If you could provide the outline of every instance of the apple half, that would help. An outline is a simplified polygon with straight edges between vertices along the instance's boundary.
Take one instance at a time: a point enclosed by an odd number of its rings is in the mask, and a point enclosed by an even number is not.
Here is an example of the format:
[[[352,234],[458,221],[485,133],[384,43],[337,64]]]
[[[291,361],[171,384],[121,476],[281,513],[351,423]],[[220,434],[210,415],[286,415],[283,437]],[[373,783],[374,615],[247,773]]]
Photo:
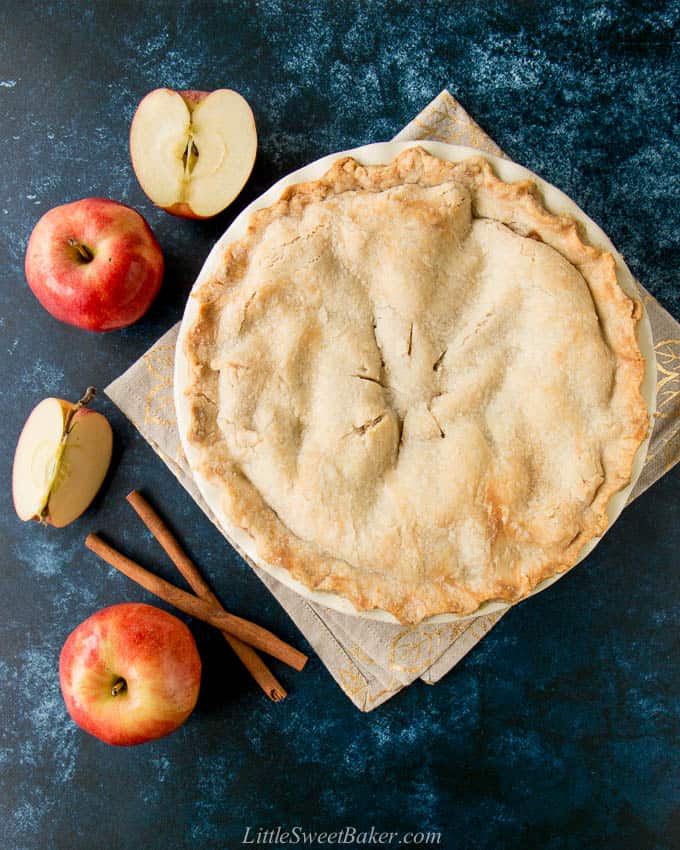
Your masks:
[[[253,113],[245,99],[234,90],[220,89],[212,92],[190,91],[179,92],[160,87],[143,97],[134,115],[130,132],[130,151],[133,168],[143,190],[154,204],[170,213],[186,218],[209,218],[224,210],[237,196],[247,181],[254,164],[257,148],[257,135]]]
[[[95,394],[92,386],[76,404],[55,398],[47,398],[40,402],[30,414],[20,435],[15,454],[13,469],[13,500],[18,517],[24,521],[36,520],[58,527],[64,527],[80,516],[94,499],[106,475],[111,459],[113,438],[109,422],[102,414],[89,410],[86,406]]]

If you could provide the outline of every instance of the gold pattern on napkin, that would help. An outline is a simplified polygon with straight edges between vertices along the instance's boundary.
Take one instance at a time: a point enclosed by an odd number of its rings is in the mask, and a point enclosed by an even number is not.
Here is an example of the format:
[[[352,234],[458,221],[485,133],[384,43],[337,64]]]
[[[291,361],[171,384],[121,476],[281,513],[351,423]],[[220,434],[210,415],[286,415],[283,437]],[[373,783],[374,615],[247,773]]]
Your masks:
[[[448,672],[495,626],[504,612],[489,614],[452,624],[406,627],[344,615],[306,600],[256,566],[230,541],[292,618],[346,694],[363,711],[371,711],[418,678],[432,685]],[[201,497],[182,452],[176,422],[173,399],[173,374],[174,352],[179,324],[168,331],[144,356],[106,389],[108,396],[119,406],[213,522],[219,525]],[[652,324],[658,361],[657,416],[646,464],[631,496],[631,501],[680,460],[680,326],[643,287],[639,288]],[[394,138],[401,140],[428,139],[469,146],[503,157],[503,153],[447,91],[443,92]]]

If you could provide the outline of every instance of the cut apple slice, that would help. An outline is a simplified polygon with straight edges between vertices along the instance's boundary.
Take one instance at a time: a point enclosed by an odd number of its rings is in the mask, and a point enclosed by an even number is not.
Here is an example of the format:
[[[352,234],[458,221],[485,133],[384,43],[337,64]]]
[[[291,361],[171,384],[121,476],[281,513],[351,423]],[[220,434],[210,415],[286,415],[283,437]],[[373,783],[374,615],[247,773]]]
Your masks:
[[[107,419],[101,414],[84,408],[94,393],[89,391],[76,405],[57,398],[44,399],[31,413],[21,433],[15,454],[13,470],[13,495],[16,512],[22,520],[36,519],[60,528],[73,521],[87,509],[102,484],[110,463],[112,450],[112,431]]]
[[[183,217],[204,218],[212,217],[227,207],[241,191],[251,173],[257,150],[257,135],[253,114],[246,100],[236,92],[222,88],[210,93],[195,91],[176,92],[166,89],[158,89],[149,93],[140,103],[133,119],[130,135],[130,148],[133,167],[143,190],[155,204],[169,212]]]

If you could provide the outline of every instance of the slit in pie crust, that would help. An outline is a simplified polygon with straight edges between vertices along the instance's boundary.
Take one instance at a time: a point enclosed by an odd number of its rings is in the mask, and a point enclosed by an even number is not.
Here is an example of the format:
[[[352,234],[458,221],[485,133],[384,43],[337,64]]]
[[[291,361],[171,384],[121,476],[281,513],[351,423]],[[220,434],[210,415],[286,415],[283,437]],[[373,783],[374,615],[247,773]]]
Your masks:
[[[585,243],[574,220],[548,212],[533,182],[504,183],[482,157],[452,163],[411,147],[385,166],[364,166],[351,158],[339,159],[319,181],[290,186],[276,204],[253,214],[246,237],[228,246],[214,275],[197,288],[198,316],[185,334],[190,415],[188,439],[195,451],[194,467],[220,489],[224,515],[250,535],[261,559],[284,568],[310,588],[339,593],[361,610],[381,608],[410,624],[439,613],[471,614],[486,600],[518,601],[541,581],[574,565],[584,545],[607,529],[607,503],[630,479],[633,458],[648,429],[648,411],[639,390],[645,366],[635,335],[641,308],[618,287],[613,256]]]

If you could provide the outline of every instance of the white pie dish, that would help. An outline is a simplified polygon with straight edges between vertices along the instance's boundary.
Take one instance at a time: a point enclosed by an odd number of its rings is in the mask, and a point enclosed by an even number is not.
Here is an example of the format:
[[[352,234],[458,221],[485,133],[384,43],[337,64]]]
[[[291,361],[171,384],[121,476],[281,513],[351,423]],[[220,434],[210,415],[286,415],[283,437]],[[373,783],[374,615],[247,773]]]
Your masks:
[[[340,157],[351,156],[365,164],[382,164],[390,161],[405,148],[419,146],[441,159],[456,161],[481,155],[491,162],[499,176],[506,181],[515,181],[529,178],[538,184],[549,211],[571,215],[582,224],[590,242],[597,247],[611,252],[616,260],[619,284],[626,293],[639,299],[639,293],[631,273],[604,233],[564,194],[532,173],[514,163],[469,148],[447,145],[442,143],[417,141],[406,143],[379,143],[333,154],[308,165],[278,182],[240,214],[212,249],[197,279],[195,288],[211,276],[220,257],[228,244],[244,236],[252,212],[275,203],[285,188],[291,184],[318,179]],[[391,614],[381,610],[358,612],[348,600],[336,594],[313,591],[291,577],[287,570],[265,562],[256,554],[253,540],[242,530],[231,524],[220,507],[220,489],[195,471],[194,478],[200,491],[229,540],[259,566],[284,584],[311,601],[344,613],[379,621],[398,622]],[[189,414],[185,390],[187,385],[188,369],[183,343],[186,330],[196,318],[197,301],[189,297],[178,341],[175,368],[175,401],[180,438],[191,469],[197,469],[196,450],[186,438]],[[655,408],[656,367],[651,329],[645,312],[638,326],[640,348],[647,364],[642,391],[651,418]],[[608,506],[609,528],[621,512],[643,465],[649,442],[649,434],[636,453],[630,485],[611,498]],[[469,616],[441,614],[424,621],[431,623],[451,622],[507,608],[507,603],[490,601]],[[590,553],[601,537],[584,546],[578,561]],[[564,574],[559,574],[539,584],[534,593],[546,588]]]

